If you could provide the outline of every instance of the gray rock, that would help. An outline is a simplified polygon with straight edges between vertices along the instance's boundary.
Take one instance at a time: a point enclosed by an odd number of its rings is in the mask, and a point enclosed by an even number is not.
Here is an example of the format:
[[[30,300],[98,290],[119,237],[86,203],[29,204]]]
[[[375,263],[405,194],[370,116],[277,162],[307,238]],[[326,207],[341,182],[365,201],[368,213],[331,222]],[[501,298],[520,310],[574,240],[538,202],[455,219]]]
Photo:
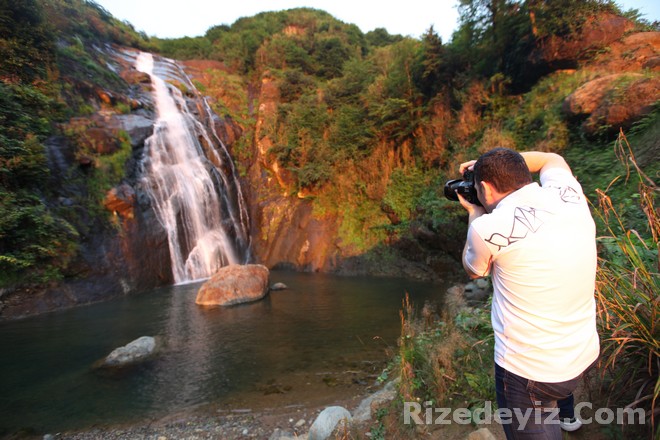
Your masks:
[[[289,288],[288,287],[286,284],[280,282],[276,282],[278,283],[275,283],[270,286],[270,290],[273,291],[285,290]]]
[[[283,430],[279,428],[276,428],[273,432],[268,439],[269,440],[292,440],[297,438],[294,434],[288,431]]]
[[[112,351],[102,362],[100,366],[113,368],[126,366],[141,362],[149,358],[155,353],[156,347],[156,339],[150,336],[143,336],[122,347],[120,347]]]
[[[470,282],[465,285],[464,295],[465,299],[469,302],[477,302],[484,301],[488,296],[489,292],[490,291],[483,287],[479,287],[480,285],[483,286],[483,281],[480,283],[474,282]],[[487,287],[487,280],[486,285]]]
[[[473,432],[468,435],[467,440],[496,440],[496,437],[492,434],[488,428],[481,428]]]
[[[489,287],[489,283],[487,278],[479,278],[474,281],[474,283],[478,289],[486,289]]]
[[[134,114],[127,115],[119,115],[115,116],[119,121],[122,127],[128,134],[133,148],[142,145],[147,138],[153,134],[154,126],[154,121],[140,115]]]
[[[362,400],[358,407],[353,414],[353,420],[359,423],[372,419],[372,408],[392,400],[396,397],[395,381],[391,381],[386,384],[384,388]]]
[[[315,420],[310,429],[308,436],[308,440],[324,440],[328,439],[339,425],[346,423],[350,423],[352,419],[349,411],[341,406],[332,406],[324,409]]]

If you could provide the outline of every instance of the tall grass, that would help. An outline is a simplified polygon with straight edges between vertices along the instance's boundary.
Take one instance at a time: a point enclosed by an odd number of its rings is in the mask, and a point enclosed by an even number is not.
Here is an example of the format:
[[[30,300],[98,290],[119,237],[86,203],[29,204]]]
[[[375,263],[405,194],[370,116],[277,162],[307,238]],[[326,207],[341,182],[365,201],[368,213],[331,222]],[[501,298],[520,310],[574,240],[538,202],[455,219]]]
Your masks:
[[[495,396],[493,373],[493,333],[490,321],[489,307],[468,307],[462,297],[462,289],[451,288],[447,293],[442,313],[438,316],[432,303],[426,303],[419,315],[407,297],[400,312],[402,331],[399,341],[398,367],[399,379],[399,395],[403,401],[429,402],[434,405],[440,404],[452,407],[456,405],[473,409],[482,408],[485,401],[492,401]]]
[[[654,200],[658,190],[657,185],[639,167],[625,136],[621,132],[616,143],[617,156],[626,167],[626,179],[637,176],[639,188],[639,205],[647,220],[646,230],[630,229],[615,208],[606,190],[597,190],[598,206],[594,211],[597,219],[602,222],[604,235],[599,237],[599,255],[596,291],[598,306],[598,322],[602,343],[602,374],[610,380],[608,391],[610,404],[623,405],[632,408],[644,408],[656,438],[660,438],[660,424],[657,419],[660,412],[660,273],[658,239],[660,235],[660,219]]]

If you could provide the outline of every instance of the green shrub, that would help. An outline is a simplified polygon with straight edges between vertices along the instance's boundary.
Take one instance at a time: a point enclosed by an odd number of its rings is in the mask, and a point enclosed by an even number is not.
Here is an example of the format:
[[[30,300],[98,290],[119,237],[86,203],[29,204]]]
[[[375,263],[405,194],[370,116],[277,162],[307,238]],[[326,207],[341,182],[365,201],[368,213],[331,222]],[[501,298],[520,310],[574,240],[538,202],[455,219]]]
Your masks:
[[[13,193],[0,189],[0,287],[16,284],[24,285],[47,282],[54,279],[59,279],[76,251],[78,235],[71,225],[51,212],[39,198],[25,191]]]
[[[388,187],[382,202],[393,210],[401,220],[410,220],[413,209],[417,206],[419,198],[428,184],[426,176],[416,167],[411,167],[407,169],[396,168],[392,173]]]

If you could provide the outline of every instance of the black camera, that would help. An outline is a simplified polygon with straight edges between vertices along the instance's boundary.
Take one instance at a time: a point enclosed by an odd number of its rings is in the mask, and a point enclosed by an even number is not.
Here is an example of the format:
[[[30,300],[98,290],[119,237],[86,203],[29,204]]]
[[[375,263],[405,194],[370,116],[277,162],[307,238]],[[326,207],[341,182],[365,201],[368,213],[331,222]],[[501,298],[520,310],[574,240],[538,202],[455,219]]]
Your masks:
[[[474,171],[466,170],[463,175],[463,179],[456,179],[447,181],[444,187],[444,194],[447,199],[454,201],[458,201],[457,193],[464,197],[469,202],[475,205],[482,206],[477,196],[474,179]]]

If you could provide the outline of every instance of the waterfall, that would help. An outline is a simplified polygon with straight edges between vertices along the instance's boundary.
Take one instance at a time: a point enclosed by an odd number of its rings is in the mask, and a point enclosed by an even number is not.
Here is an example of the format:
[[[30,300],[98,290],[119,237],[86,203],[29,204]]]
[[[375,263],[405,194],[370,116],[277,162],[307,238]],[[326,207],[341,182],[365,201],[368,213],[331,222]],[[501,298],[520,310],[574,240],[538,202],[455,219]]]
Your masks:
[[[153,89],[152,93],[156,111],[156,118],[153,135],[146,140],[140,185],[149,196],[157,217],[167,233],[174,280],[176,284],[209,277],[221,267],[230,264],[246,264],[250,258],[247,210],[231,158],[214,130],[211,110],[204,100],[205,117],[209,120],[204,124],[189,111],[186,101],[179,89],[168,84],[164,78],[174,79],[194,91],[194,86],[179,66],[172,61],[164,59],[155,61],[151,53],[139,53],[135,63],[136,69],[150,76]]]

